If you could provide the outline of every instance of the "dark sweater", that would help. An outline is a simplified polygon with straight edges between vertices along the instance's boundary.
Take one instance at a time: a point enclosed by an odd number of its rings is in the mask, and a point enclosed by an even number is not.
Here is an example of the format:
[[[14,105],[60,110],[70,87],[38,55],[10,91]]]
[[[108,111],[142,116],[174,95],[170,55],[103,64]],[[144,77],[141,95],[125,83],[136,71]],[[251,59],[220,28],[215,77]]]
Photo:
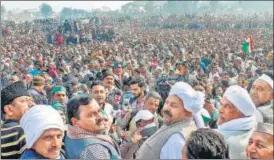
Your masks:
[[[1,129],[1,159],[19,159],[21,155],[26,149],[26,144],[25,137],[23,129],[19,124],[19,122],[14,120],[6,120],[2,126]]]

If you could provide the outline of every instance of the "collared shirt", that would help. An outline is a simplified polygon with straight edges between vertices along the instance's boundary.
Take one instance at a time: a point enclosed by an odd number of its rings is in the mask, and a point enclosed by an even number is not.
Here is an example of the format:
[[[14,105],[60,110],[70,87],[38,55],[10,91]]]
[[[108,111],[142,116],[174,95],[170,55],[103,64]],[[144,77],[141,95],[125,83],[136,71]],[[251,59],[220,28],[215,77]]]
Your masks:
[[[143,109],[146,96],[144,96],[139,103],[137,98],[132,104],[132,109],[133,111],[137,111],[137,112]]]
[[[161,150],[160,155],[160,159],[181,159],[182,155],[181,154],[182,149],[185,144],[185,140],[181,133],[175,133],[174,134],[170,136],[170,137],[164,145]]]

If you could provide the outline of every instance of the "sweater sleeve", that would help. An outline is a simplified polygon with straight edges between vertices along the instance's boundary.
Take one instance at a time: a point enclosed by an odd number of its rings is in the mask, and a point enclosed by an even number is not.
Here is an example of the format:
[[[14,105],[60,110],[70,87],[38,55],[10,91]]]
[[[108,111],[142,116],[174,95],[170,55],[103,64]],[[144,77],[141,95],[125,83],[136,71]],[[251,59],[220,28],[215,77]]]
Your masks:
[[[99,144],[94,144],[87,146],[81,153],[79,159],[110,159],[111,157],[111,156],[108,149],[105,147]]]

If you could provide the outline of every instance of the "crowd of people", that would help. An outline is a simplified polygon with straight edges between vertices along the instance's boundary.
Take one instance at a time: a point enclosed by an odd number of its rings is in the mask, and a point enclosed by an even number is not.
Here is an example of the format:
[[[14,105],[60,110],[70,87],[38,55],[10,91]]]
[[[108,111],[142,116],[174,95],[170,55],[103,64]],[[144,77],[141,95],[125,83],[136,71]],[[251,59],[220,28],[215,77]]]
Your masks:
[[[46,28],[32,24],[2,27],[1,54],[1,159],[150,159],[273,159],[273,29],[267,25],[273,25],[272,15],[261,15],[243,16],[238,19],[235,15],[206,15],[200,16],[169,17],[165,18],[153,17],[137,20],[133,23],[113,21],[113,39],[99,39],[91,24],[82,24],[78,21],[50,25]],[[180,18],[196,24],[203,24],[202,27],[182,27]],[[249,38],[250,50],[246,53],[241,46]],[[235,27],[235,24],[244,24],[249,27]],[[168,24],[168,27],[158,27],[162,24]],[[49,34],[55,34],[55,38],[49,37]]]

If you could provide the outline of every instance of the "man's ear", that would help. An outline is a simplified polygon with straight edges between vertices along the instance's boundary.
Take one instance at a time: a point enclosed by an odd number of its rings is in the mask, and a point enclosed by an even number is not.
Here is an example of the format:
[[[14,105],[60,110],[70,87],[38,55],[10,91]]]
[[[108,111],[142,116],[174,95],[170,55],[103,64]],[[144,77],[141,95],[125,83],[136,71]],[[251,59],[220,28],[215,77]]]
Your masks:
[[[274,97],[274,91],[273,93],[272,88],[269,94],[269,98],[268,101],[272,101]]]
[[[9,117],[9,116],[13,116],[13,114],[14,114],[12,109],[12,105],[9,104],[4,106],[4,110],[5,114]]]
[[[71,122],[73,126],[77,126],[77,123],[78,119],[74,118],[73,116],[71,119]]]

